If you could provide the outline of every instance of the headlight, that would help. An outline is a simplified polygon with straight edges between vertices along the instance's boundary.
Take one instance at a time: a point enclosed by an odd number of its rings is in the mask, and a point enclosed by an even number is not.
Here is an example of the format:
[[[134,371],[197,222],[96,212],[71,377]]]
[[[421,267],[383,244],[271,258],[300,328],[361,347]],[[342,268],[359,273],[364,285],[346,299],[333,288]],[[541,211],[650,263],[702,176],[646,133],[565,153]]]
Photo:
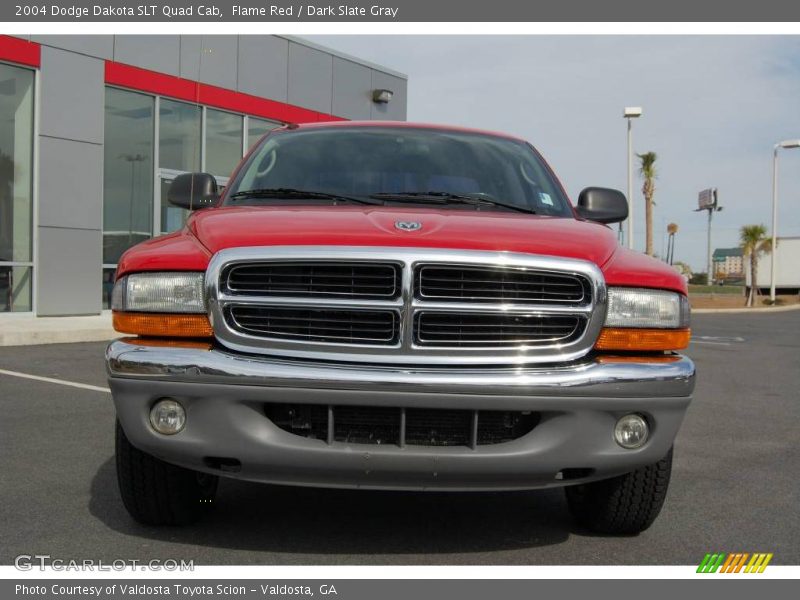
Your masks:
[[[685,295],[669,291],[633,288],[608,288],[608,309],[604,327],[595,345],[597,350],[646,351],[668,351],[686,348],[690,342],[691,334],[689,327],[689,303]]]
[[[688,299],[681,294],[667,291],[630,288],[608,288],[608,310],[605,323],[606,327],[677,329],[689,327],[689,308]]]
[[[112,297],[113,323],[115,329],[120,332],[143,336],[207,338],[214,334],[206,313],[206,305],[204,293],[204,274],[197,272],[151,272],[126,275],[118,280],[114,287]]]
[[[112,309],[116,311],[170,313],[206,313],[204,294],[204,274],[193,272],[153,272],[127,275],[119,279],[115,284],[112,296]]]

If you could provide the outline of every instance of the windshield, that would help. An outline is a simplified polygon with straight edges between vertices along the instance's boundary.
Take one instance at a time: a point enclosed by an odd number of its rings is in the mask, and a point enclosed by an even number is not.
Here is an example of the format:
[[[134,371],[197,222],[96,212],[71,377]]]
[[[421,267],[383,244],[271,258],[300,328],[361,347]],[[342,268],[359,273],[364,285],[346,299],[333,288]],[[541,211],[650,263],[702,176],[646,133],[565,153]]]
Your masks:
[[[536,153],[524,142],[489,135],[445,130],[378,127],[361,127],[279,131],[267,136],[229,187],[224,201],[225,205],[298,203],[304,201],[303,192],[309,192],[308,200],[353,201],[370,199],[369,204],[452,204],[453,208],[491,210],[517,210],[555,216],[572,216],[572,211],[561,189]]]

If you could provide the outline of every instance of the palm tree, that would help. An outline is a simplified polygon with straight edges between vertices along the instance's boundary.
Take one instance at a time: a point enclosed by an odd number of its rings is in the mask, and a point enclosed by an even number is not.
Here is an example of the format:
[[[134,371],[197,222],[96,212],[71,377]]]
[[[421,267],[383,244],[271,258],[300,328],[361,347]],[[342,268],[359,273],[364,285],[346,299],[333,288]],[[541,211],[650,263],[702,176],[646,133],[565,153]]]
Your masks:
[[[742,248],[744,256],[750,256],[750,271],[751,275],[750,288],[747,298],[746,306],[751,307],[754,305],[758,289],[757,278],[757,273],[758,259],[762,254],[771,252],[772,248],[772,239],[766,237],[766,227],[763,224],[759,225],[747,225],[740,228],[740,247]]]
[[[653,257],[653,209],[654,203],[653,198],[655,190],[655,181],[657,174],[655,167],[655,162],[657,158],[657,154],[653,151],[637,155],[641,162],[640,169],[640,174],[644,181],[642,190],[645,200],[646,242],[646,254]]]

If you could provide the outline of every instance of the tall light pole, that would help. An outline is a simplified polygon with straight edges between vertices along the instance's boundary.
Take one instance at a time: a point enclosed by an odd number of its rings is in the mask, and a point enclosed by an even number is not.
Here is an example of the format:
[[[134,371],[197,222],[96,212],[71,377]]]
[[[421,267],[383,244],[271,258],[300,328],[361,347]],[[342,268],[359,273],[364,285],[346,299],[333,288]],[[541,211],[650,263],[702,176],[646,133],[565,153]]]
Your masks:
[[[634,246],[633,229],[633,159],[632,126],[632,119],[642,117],[642,107],[625,107],[623,115],[627,122],[627,186],[628,212],[628,222],[627,227],[628,247],[632,250]],[[622,226],[620,223],[620,230]]]
[[[789,149],[800,148],[800,140],[785,140],[774,145],[773,158],[772,223],[772,228],[771,232],[772,238],[771,269],[770,300],[773,305],[776,301],[776,274],[777,252],[778,239],[777,232],[778,200],[778,152],[780,148]]]
[[[714,212],[722,211],[722,207],[718,205],[718,196],[716,188],[709,188],[702,191],[698,194],[698,208],[694,212],[700,212],[704,210],[708,211],[707,240],[707,273],[706,282],[708,286],[712,285],[713,274],[712,271],[713,267],[711,246],[712,232],[712,216]]]

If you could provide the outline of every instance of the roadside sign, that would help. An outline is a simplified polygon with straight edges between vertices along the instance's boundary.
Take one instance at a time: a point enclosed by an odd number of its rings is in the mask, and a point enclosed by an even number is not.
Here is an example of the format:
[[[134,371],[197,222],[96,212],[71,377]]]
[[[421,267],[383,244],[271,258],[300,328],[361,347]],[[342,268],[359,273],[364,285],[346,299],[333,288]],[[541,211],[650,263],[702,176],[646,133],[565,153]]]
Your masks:
[[[699,192],[698,198],[698,210],[702,210],[710,208],[714,205],[714,196],[715,196],[713,188],[709,188]]]

